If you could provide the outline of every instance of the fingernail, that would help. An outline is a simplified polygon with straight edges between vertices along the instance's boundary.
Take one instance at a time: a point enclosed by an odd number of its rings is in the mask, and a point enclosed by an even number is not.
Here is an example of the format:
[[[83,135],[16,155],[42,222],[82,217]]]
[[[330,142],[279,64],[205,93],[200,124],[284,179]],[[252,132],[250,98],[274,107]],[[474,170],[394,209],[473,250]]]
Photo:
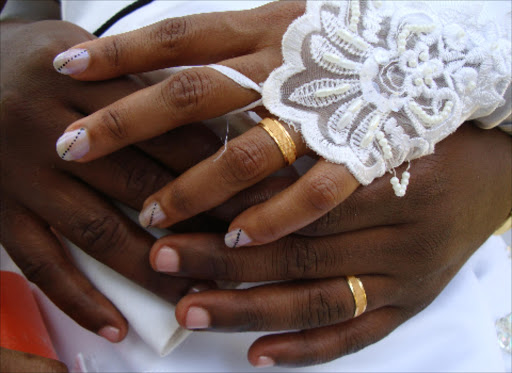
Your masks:
[[[179,256],[175,250],[167,246],[162,246],[157,253],[155,260],[155,264],[157,271],[162,272],[178,272],[179,268]]]
[[[86,49],[70,49],[56,56],[53,62],[53,65],[56,71],[64,75],[78,74],[86,70],[89,64],[90,59],[90,55]]]
[[[260,356],[254,366],[258,368],[264,368],[274,366],[275,364],[274,360],[272,358],[265,356]]]
[[[210,317],[208,313],[205,309],[198,307],[190,307],[187,313],[186,318],[185,324],[188,329],[204,329],[209,327],[210,321]]]
[[[212,288],[213,287],[209,285],[204,283],[198,283],[193,286],[188,290],[187,294],[193,294],[202,292],[207,290],[211,290]]]
[[[70,161],[79,159],[89,152],[90,148],[88,132],[85,128],[81,128],[76,130],[64,133],[58,140],[56,144],[56,149],[58,154],[63,160]]]
[[[161,222],[166,219],[166,216],[158,202],[153,202],[155,203],[150,204],[145,208],[141,212],[139,216],[139,221],[141,225],[147,228],[155,226]]]
[[[111,326],[106,326],[99,330],[98,335],[108,340],[113,343],[119,342],[120,331],[118,328]]]
[[[237,247],[246,245],[252,242],[252,239],[241,229],[237,229],[229,232],[225,235],[225,245],[231,248],[235,248]]]

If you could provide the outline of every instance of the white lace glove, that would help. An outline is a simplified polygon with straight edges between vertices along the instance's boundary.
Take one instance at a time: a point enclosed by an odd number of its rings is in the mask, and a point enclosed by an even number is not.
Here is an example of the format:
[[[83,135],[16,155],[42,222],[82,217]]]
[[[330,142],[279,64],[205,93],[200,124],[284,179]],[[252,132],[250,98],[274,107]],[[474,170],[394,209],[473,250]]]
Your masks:
[[[309,147],[329,161],[346,165],[360,183],[365,185],[405,162],[432,153],[436,144],[451,133],[466,120],[488,116],[501,106],[500,118],[510,115],[510,105],[505,106],[504,94],[511,87],[510,2],[489,5],[485,2],[463,1],[452,2],[402,1],[375,1],[361,2],[354,0],[336,2],[310,1],[305,14],[290,25],[283,39],[284,64],[270,75],[263,88],[263,103],[269,111],[301,132]],[[405,195],[409,174],[405,172],[401,182],[395,177],[391,179],[397,196]],[[499,9],[508,21],[497,21],[499,15],[488,10]]]

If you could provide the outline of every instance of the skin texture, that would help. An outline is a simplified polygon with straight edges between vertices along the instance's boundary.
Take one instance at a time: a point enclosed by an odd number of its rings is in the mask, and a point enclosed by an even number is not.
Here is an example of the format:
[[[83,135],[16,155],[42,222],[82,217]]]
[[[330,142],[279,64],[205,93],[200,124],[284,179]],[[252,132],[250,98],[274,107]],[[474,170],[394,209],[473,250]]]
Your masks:
[[[191,276],[206,279],[222,279],[240,282],[283,281],[246,290],[211,290],[187,296],[178,303],[176,315],[181,325],[187,327],[187,313],[201,308],[206,312],[209,330],[232,332],[252,330],[283,332],[259,338],[249,349],[248,360],[255,365],[271,360],[278,365],[303,366],[322,363],[356,351],[381,339],[399,325],[431,303],[470,256],[506,218],[512,206],[512,157],[510,137],[498,130],[481,130],[465,123],[456,133],[439,144],[435,154],[413,162],[414,178],[406,197],[397,199],[389,187],[389,176],[379,179],[368,187],[357,189],[354,194],[328,214],[296,234],[266,245],[236,249],[225,248],[219,235],[178,235],[162,238],[154,246],[151,253],[151,264],[157,269],[158,252],[164,246],[174,249],[177,255],[177,271],[168,274]],[[354,302],[345,279],[345,275],[357,275],[363,283],[368,297],[368,309],[362,316],[353,320]]]
[[[67,367],[62,363],[58,361],[18,351],[7,349],[0,346],[0,371],[3,372],[15,373],[44,372],[51,373],[64,372],[68,372]]]
[[[236,281],[285,280],[284,284],[263,286],[252,290],[234,291],[211,290],[185,297],[178,305],[177,318],[185,326],[187,312],[192,307],[202,307],[208,311],[212,330],[234,331],[245,330],[281,330],[298,329],[302,331],[264,337],[255,342],[249,351],[249,360],[256,365],[260,356],[267,356],[278,365],[309,365],[326,361],[357,350],[381,338],[402,322],[429,304],[470,255],[506,217],[511,205],[511,181],[510,139],[496,130],[484,132],[467,125],[439,146],[436,154],[413,163],[415,176],[404,199],[395,198],[389,185],[389,177],[380,178],[368,188],[359,188],[344,202],[297,234],[262,247],[227,250],[220,235],[198,234],[178,235],[160,240],[151,250],[151,263],[155,268],[158,251],[164,243],[179,253],[179,273],[205,279],[232,279]],[[29,206],[22,213],[22,225],[34,222],[31,236],[20,229],[12,241],[22,243],[12,248],[10,254],[20,252],[19,264],[28,258],[39,258],[35,266],[47,287],[63,278],[76,283],[73,273],[60,275],[51,259],[62,265],[61,255],[53,256],[52,252],[39,250],[44,246],[60,249],[48,233],[49,222],[34,213],[36,207]],[[168,282],[160,275],[154,284],[145,264],[146,243],[139,245],[136,251],[114,248],[119,241],[113,240],[105,252],[95,249],[96,255],[128,276],[164,290],[174,289],[176,282]],[[41,177],[33,178],[34,173],[17,175],[26,166],[33,171],[58,168],[63,173],[76,175],[54,155],[47,156],[34,152],[35,146],[31,143],[30,151],[5,159],[30,158],[14,168],[5,168],[4,153],[2,169],[10,170],[9,177],[18,177],[19,182],[3,190],[1,198],[34,193],[32,189],[17,190],[25,183],[31,186],[46,183]],[[216,215],[230,220],[242,210],[266,200],[296,181],[293,177],[272,177],[234,195],[228,203],[215,209]],[[369,310],[356,320],[348,320],[353,312],[353,301],[343,278],[347,274],[360,275],[369,297]],[[68,313],[80,306],[90,311],[96,307],[95,293],[86,287],[78,286],[62,296],[64,304],[71,303]],[[54,55],[80,40],[72,41],[49,50],[47,60],[26,68],[32,82],[44,76],[40,66],[48,66]],[[61,124],[54,124],[56,132],[38,133],[35,142],[55,141]],[[140,181],[135,185],[149,188],[132,200],[141,201],[151,188],[147,176],[127,179]],[[2,222],[3,233],[16,229],[17,224],[7,225],[14,215],[11,209]],[[52,41],[59,40],[58,36],[43,28],[25,36],[33,40],[35,35],[50,35]],[[165,155],[163,141],[155,140],[145,146],[156,146],[155,155]],[[182,171],[195,164],[190,153],[176,168]],[[16,112],[19,117],[27,111],[28,103],[17,95],[21,103]],[[49,97],[63,95],[69,100],[70,88],[60,88]],[[93,178],[77,175],[75,179],[95,185]],[[29,148],[21,141],[6,152]],[[59,23],[56,27],[68,36],[73,33]],[[112,315],[107,305],[97,309],[102,312]],[[53,76],[44,87],[53,86],[57,78]],[[44,151],[53,152],[53,146],[44,143]],[[2,50],[2,59],[15,53]],[[80,97],[84,101],[84,85],[80,85]],[[23,134],[31,133],[27,120]],[[37,113],[45,112],[48,106],[43,104]],[[76,190],[65,199],[77,198]],[[69,293],[75,297],[71,302],[66,297]],[[161,164],[172,164],[171,160],[162,160]],[[84,296],[84,304],[74,305]],[[104,191],[119,197],[122,193]],[[13,113],[2,106],[2,113]],[[189,137],[183,135],[177,145]],[[48,276],[56,271],[57,279]],[[46,160],[41,164],[34,164],[36,160]],[[21,196],[13,202],[20,204]],[[162,178],[166,183],[171,176]],[[6,77],[17,76],[10,72]],[[2,84],[10,79],[2,78]],[[124,92],[110,101],[123,96]]]
[[[264,81],[272,70],[281,64],[281,38],[290,23],[304,12],[305,2],[281,2],[242,12],[229,12],[194,15],[166,20],[136,31],[77,45],[73,49],[86,48],[91,58],[86,70],[72,77],[81,80],[101,80],[132,72],[147,71],[163,67],[215,63],[230,67],[258,82]],[[66,132],[86,129],[90,145],[89,151],[75,160],[81,163],[91,161],[122,147],[194,121],[216,117],[247,105],[259,98],[256,92],[243,88],[211,68],[201,67],[180,71],[160,83],[129,96],[87,117],[76,121],[67,128]],[[274,141],[263,129],[256,127],[229,143],[224,153],[219,152],[191,169],[147,199],[141,217],[141,224],[163,227],[173,224],[224,203],[240,191],[254,185],[285,165],[283,157]],[[240,229],[251,239],[243,244],[255,245],[271,242],[299,229],[314,221],[335,207],[350,195],[360,185],[344,166],[320,160],[318,164],[281,194],[240,214],[231,222],[228,232],[235,232]],[[300,135],[292,130],[287,129],[297,146],[298,157],[309,152]],[[139,126],[149,116],[152,126]],[[197,194],[208,193],[209,199],[198,199]],[[163,212],[155,214],[155,205]],[[159,216],[158,220],[149,219],[155,215]],[[154,108],[150,113],[147,109],[148,105]]]
[[[154,239],[135,223],[131,221],[112,204],[111,197],[139,211],[145,198],[173,179],[175,175],[217,150],[220,144],[216,136],[201,126],[195,125],[111,155],[96,162],[81,165],[62,161],[55,153],[54,145],[59,133],[71,122],[143,87],[141,80],[126,78],[97,83],[77,82],[59,75],[53,70],[51,62],[57,51],[93,37],[82,29],[61,21],[43,21],[33,23],[1,22],[2,47],[1,90],[1,214],[0,218],[1,242],[29,280],[35,283],[65,312],[87,329],[98,333],[104,326],[112,326],[120,331],[113,341],[123,340],[127,330],[126,321],[110,302],[92,286],[73,264],[54,232],[63,234],[95,258],[168,300],[175,302],[196,283],[188,279],[174,279],[155,273],[148,264],[147,256]],[[201,219],[193,221],[195,230],[201,225]]]

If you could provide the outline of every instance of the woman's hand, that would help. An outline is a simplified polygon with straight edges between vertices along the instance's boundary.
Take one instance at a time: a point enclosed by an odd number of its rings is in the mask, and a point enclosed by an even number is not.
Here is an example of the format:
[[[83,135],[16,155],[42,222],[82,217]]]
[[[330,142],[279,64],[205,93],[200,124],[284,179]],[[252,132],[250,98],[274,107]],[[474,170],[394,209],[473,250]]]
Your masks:
[[[55,153],[54,145],[59,133],[70,123],[144,87],[135,80],[127,78],[96,83],[87,83],[70,80],[55,73],[50,64],[56,51],[85,40],[90,40],[92,36],[78,27],[60,20],[33,23],[1,22],[1,153],[2,164],[1,191],[1,242],[27,277],[36,284],[65,312],[86,328],[103,336],[112,341],[120,341],[127,332],[127,323],[118,311],[76,268],[52,231],[57,230],[91,255],[119,272],[169,300],[176,301],[193,285],[193,281],[186,279],[171,279],[155,273],[147,263],[148,252],[154,241],[153,237],[130,220],[110,202],[115,199],[135,209],[140,209],[145,198],[173,179],[173,175],[164,165],[179,173],[215,151],[221,144],[218,138],[197,125],[189,126],[171,135],[167,134],[152,141],[128,148],[97,161],[86,164],[74,164],[62,161]]]
[[[158,271],[174,275],[242,282],[281,281],[245,290],[211,290],[187,296],[178,303],[175,315],[182,326],[195,330],[234,331],[285,331],[280,334],[271,334],[258,339],[249,350],[249,360],[255,366],[284,365],[301,366],[322,363],[356,351],[381,339],[406,320],[431,303],[471,255],[507,217],[512,205],[512,167],[511,138],[497,129],[484,131],[465,123],[455,134],[439,144],[434,154],[415,161],[416,181],[403,199],[394,198],[386,178],[379,179],[367,187],[358,189],[345,202],[302,231],[303,236],[293,235],[257,248],[226,249],[222,237],[214,235],[173,235],[158,240],[151,252],[151,264]],[[361,278],[367,295],[368,307],[365,313],[354,319],[354,299],[345,279],[349,274]]]
[[[78,45],[57,57],[54,62],[57,70],[81,80],[106,79],[126,73],[145,71],[171,66],[213,63],[235,69],[257,82],[263,82],[272,70],[281,64],[281,38],[290,23],[304,12],[305,3],[301,2],[279,2],[248,11],[204,14],[166,20],[139,30]],[[127,145],[159,134],[170,129],[198,120],[216,117],[247,105],[260,97],[255,91],[243,88],[210,67],[198,67],[178,72],[159,84],[132,95],[72,124],[58,142],[57,151],[63,159],[87,162]],[[146,200],[140,218],[141,225],[165,227],[220,205],[240,191],[255,184],[285,165],[284,159],[275,142],[262,128],[256,127],[227,144],[226,152],[222,150],[190,170]],[[351,194],[359,185],[345,167],[321,160],[310,171],[284,192],[267,202],[254,207],[238,216],[230,225],[224,242],[230,247],[268,243],[299,229],[328,212]],[[296,145],[298,157],[309,152],[299,134],[287,128]],[[206,193],[209,198],[198,198]]]

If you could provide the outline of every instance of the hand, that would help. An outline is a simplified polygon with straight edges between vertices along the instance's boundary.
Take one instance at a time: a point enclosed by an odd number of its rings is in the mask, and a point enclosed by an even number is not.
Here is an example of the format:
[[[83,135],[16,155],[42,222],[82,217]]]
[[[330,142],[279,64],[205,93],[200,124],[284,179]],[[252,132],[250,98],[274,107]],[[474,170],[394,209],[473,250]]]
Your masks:
[[[291,21],[303,13],[305,4],[301,2],[274,3],[251,11],[196,15],[167,20],[133,32],[80,44],[57,57],[54,62],[57,70],[81,80],[105,79],[131,72],[145,71],[169,66],[214,63],[230,67],[248,76],[257,82],[263,81],[274,68],[281,64],[281,38]],[[90,161],[129,144],[152,137],[170,129],[193,121],[215,117],[247,105],[258,98],[258,93],[241,87],[212,68],[202,67],[182,71],[171,76],[164,82],[134,94],[70,125],[58,142],[57,149],[63,159],[84,162]],[[255,184],[284,166],[283,158],[273,139],[259,126],[228,143],[226,153],[222,150],[193,168],[146,200],[140,217],[141,225],[165,227],[220,205],[240,191]],[[229,247],[267,243],[299,229],[328,212],[351,194],[359,184],[344,167],[321,160],[317,165],[288,189],[271,200],[243,213],[232,222],[225,240]],[[299,134],[290,130],[300,156],[309,152]],[[150,120],[151,126],[140,126],[139,122]],[[196,198],[206,192],[209,198]]]
[[[122,340],[127,331],[126,321],[119,312],[76,268],[52,231],[57,230],[91,255],[119,272],[169,300],[176,301],[193,285],[193,281],[186,279],[170,279],[155,273],[147,263],[148,252],[155,239],[113,206],[109,198],[115,199],[135,209],[140,209],[144,198],[174,178],[164,165],[179,173],[219,148],[220,140],[197,125],[190,126],[179,131],[127,149],[87,165],[64,162],[55,155],[54,144],[59,132],[71,122],[141,88],[141,82],[127,78],[98,83],[85,83],[70,80],[55,73],[50,64],[56,51],[82,41],[92,39],[91,35],[74,25],[59,20],[33,23],[1,22],[2,47],[1,92],[2,111],[1,124],[2,177],[1,182],[1,242],[29,280],[34,282],[65,312],[86,328],[113,341]]]
[[[12,373],[18,372],[22,373],[37,372],[53,373],[62,372],[68,372],[67,367],[61,362],[35,355],[0,347],[0,371]]]
[[[470,256],[506,218],[512,206],[512,167],[511,138],[498,130],[481,130],[465,123],[458,131],[439,144],[435,154],[416,160],[413,165],[417,176],[403,199],[393,198],[387,178],[379,179],[367,187],[359,189],[336,209],[302,231],[307,236],[292,235],[273,243],[254,248],[226,249],[221,236],[204,234],[168,236],[157,241],[151,252],[151,263],[156,270],[174,275],[242,282],[281,281],[245,290],[210,290],[184,297],[177,305],[176,316],[181,325],[190,329],[207,329],[215,331],[286,331],[261,337],[251,347],[248,354],[250,363],[257,366],[282,365],[301,366],[322,363],[356,351],[381,339],[406,320],[431,303]],[[355,275],[361,279],[367,294],[368,308],[364,314],[353,320],[354,300],[345,280],[346,275]]]

